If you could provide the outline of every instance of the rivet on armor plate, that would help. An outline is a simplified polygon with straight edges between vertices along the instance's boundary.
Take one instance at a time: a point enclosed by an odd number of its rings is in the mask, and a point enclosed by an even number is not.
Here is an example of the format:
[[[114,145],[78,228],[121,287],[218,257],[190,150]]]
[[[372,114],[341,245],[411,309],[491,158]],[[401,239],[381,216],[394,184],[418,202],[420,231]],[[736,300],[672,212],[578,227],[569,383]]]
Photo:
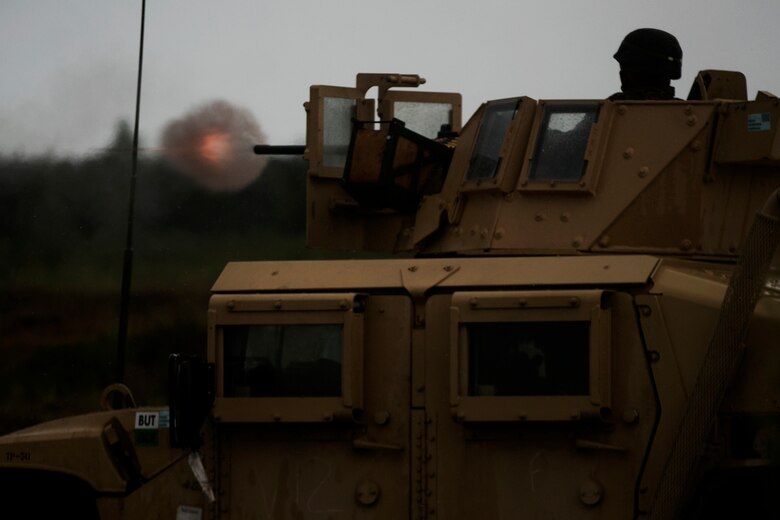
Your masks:
[[[641,168],[640,169],[638,172],[639,177],[642,178],[646,177],[649,173],[650,169],[646,166],[645,166]]]
[[[582,484],[580,488],[580,499],[582,503],[589,506],[593,506],[599,503],[603,497],[603,488],[601,484],[592,479],[587,479]]]
[[[625,159],[629,159],[634,156],[635,150],[631,147],[630,147],[623,151],[623,158]]]
[[[375,504],[379,498],[380,492],[378,484],[372,481],[363,481],[357,486],[355,496],[358,503],[368,506]]]
[[[639,414],[636,409],[632,408],[633,409],[628,409],[624,411],[622,415],[622,419],[625,424],[632,424],[636,422],[639,418]]]

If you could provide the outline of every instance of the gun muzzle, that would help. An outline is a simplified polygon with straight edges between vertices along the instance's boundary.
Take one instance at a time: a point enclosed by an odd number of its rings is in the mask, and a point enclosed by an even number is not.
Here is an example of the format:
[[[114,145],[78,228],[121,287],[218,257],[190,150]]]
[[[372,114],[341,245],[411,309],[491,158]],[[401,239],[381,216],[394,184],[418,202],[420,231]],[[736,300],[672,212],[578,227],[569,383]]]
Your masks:
[[[264,145],[262,144],[253,146],[254,153],[258,155],[303,155],[305,150],[305,145]]]

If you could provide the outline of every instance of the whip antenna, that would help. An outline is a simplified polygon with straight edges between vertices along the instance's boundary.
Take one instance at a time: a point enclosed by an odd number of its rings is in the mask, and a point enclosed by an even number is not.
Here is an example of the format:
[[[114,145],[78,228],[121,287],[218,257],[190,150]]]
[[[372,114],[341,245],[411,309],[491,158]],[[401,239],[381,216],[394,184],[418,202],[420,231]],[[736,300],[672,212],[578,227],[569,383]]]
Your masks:
[[[133,238],[133,228],[136,178],[138,157],[138,143],[139,121],[143,60],[144,36],[145,0],[142,0],[139,58],[138,67],[136,101],[134,130],[133,137],[131,171],[131,179],[129,193],[127,224],[126,245],[123,258],[123,264],[121,288],[117,353],[117,382],[124,383],[125,369],[125,352],[127,343],[128,327],[129,302],[132,272],[133,248],[132,242]]]

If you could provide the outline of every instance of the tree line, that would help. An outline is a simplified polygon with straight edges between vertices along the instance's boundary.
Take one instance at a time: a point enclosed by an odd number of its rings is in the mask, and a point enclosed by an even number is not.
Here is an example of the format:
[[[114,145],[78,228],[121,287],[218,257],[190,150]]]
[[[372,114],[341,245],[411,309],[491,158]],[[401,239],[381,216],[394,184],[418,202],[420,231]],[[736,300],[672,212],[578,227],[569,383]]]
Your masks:
[[[127,224],[132,139],[127,125],[120,125],[112,143],[105,151],[83,158],[28,157],[8,156],[0,157],[0,271],[7,278],[20,268],[50,269],[88,251],[96,258],[124,249]],[[210,239],[228,235],[252,240],[267,235],[303,236],[305,228],[305,162],[297,158],[271,159],[257,180],[241,191],[232,193],[208,191],[177,171],[161,157],[140,154],[137,172],[134,229],[137,237],[155,237],[159,242],[187,235],[198,237],[207,253]]]

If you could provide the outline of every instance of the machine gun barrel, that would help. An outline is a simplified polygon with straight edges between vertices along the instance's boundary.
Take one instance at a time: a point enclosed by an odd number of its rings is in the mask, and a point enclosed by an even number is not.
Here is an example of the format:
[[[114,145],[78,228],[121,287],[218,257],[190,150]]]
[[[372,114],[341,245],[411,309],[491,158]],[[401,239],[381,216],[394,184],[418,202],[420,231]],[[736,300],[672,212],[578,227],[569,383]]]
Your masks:
[[[305,149],[305,145],[269,145],[261,144],[253,146],[254,153],[258,155],[303,155]]]

